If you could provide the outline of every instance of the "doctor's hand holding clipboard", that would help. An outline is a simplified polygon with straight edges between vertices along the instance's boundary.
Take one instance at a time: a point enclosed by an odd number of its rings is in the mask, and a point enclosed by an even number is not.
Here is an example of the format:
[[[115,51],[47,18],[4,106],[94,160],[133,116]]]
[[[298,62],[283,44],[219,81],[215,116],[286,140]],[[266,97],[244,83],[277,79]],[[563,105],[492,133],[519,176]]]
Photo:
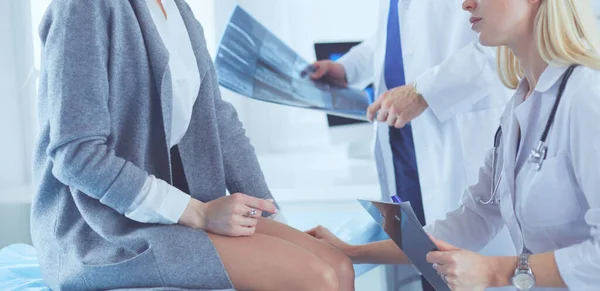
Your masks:
[[[425,232],[409,203],[402,203],[396,196],[392,203],[362,200],[360,202],[373,218],[385,231],[391,239],[360,245],[351,245],[341,240],[326,228],[319,226],[306,232],[310,235],[339,249],[349,257],[354,264],[412,264],[416,271],[425,277],[436,290],[450,290],[448,286],[452,286],[452,290],[484,290],[490,283],[496,275],[496,270],[488,267],[494,259],[469,251],[457,248],[443,241],[436,239]],[[460,277],[446,274],[456,274],[470,274]]]

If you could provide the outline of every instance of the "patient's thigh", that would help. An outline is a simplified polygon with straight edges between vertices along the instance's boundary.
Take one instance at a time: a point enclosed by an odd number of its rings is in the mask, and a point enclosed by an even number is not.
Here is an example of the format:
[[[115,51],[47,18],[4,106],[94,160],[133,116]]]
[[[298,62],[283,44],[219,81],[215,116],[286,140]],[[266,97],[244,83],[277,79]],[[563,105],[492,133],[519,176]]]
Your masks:
[[[353,272],[346,275],[354,276],[351,262],[349,258],[342,252],[338,249],[307,234],[301,231],[284,224],[265,218],[259,218],[259,221],[256,227],[256,232],[259,233],[279,238],[288,241],[314,254],[331,265],[335,270],[345,266],[350,268],[352,270],[343,270],[346,272]]]
[[[337,278],[332,267],[312,253],[285,240],[271,236],[257,233],[250,237],[226,237],[208,233],[236,290],[261,291],[275,291],[337,290]],[[323,289],[325,285],[333,288]]]
[[[322,242],[307,234],[299,230],[292,227],[267,218],[259,217],[257,226],[256,227],[256,233],[259,233],[279,238],[293,243],[306,249],[315,249],[319,250],[324,248],[329,249],[335,249],[327,244]]]

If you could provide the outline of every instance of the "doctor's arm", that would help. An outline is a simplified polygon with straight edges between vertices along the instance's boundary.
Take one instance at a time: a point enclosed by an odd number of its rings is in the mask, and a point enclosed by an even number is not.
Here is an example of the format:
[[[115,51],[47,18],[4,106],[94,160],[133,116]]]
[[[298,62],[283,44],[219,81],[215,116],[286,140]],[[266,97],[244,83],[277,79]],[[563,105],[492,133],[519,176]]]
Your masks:
[[[318,226],[306,232],[310,235],[326,243],[335,247],[340,250],[350,258],[354,264],[409,264],[409,260],[406,256],[391,239],[381,241],[362,245],[351,245],[343,241],[337,237],[325,227]]]
[[[480,179],[478,183],[468,189],[465,193],[461,207],[447,215],[446,219],[434,223],[425,227],[425,231],[434,237],[468,249],[478,250],[484,247],[503,227],[503,223],[498,207],[494,205],[483,205],[479,203],[479,199],[488,200],[490,196],[491,174],[491,151],[487,158],[485,166],[480,169]],[[333,235],[330,231],[320,226],[308,231],[308,233],[340,249],[350,257],[354,263],[363,264],[406,264],[410,262],[405,255],[392,240],[388,240],[361,245],[349,245]]]
[[[373,64],[377,38],[375,36],[361,44],[354,47],[347,53],[337,61],[327,60],[323,60],[312,63],[316,70],[310,77],[315,80],[325,79],[351,87],[363,88],[374,81],[374,69]]]
[[[425,231],[435,238],[448,242],[461,248],[475,251],[479,251],[491,241],[504,226],[500,211],[498,204],[484,204],[480,202],[492,200],[491,186],[492,182],[492,151],[490,150],[486,156],[485,163],[479,170],[479,179],[477,183],[467,188],[462,198],[460,206],[455,210],[448,213],[444,219],[436,221],[424,227]]]
[[[377,50],[384,46],[381,32],[385,32],[384,21],[379,21],[385,18],[387,11],[382,10],[381,5],[377,13],[376,18],[378,23],[376,29],[370,37],[360,44],[354,47],[347,53],[338,60],[334,62],[327,60],[319,61],[314,64],[317,69],[316,73],[311,76],[314,79],[320,79],[325,77],[341,83],[345,83],[350,87],[362,89],[375,81],[375,57]],[[373,1],[376,2],[384,2],[382,1]]]
[[[536,278],[536,284],[541,287],[567,287],[571,290],[596,290],[600,284],[600,239],[600,196],[598,192],[600,188],[600,169],[597,164],[600,159],[600,123],[596,122],[600,113],[600,90],[597,85],[590,88],[585,88],[576,93],[571,106],[569,134],[569,151],[577,184],[583,192],[590,208],[585,215],[585,220],[591,228],[591,238],[580,243],[548,253],[531,256],[532,271]],[[510,270],[510,262],[505,262],[505,275],[500,279],[506,286],[506,277]],[[593,84],[598,84],[600,80],[596,80]]]
[[[487,201],[490,197],[491,175],[491,152],[487,156],[485,167],[480,168],[479,182],[466,190],[459,208],[447,214],[446,218],[425,226],[425,231],[433,237],[467,249],[477,251],[483,248],[504,226],[498,205],[484,205],[479,202],[480,198]],[[358,262],[375,263],[407,263],[406,257],[391,240],[353,247],[349,248],[350,257],[355,257]]]
[[[496,49],[482,46],[478,41],[473,41],[436,66],[428,70],[416,78],[415,83],[417,91],[423,96],[429,107],[441,123],[469,109],[471,105],[488,96],[492,90],[504,90],[496,74]]]
[[[476,41],[473,41],[436,66],[429,69],[416,78],[413,83],[395,88],[391,88],[376,100],[368,109],[368,118],[373,119],[377,114],[377,120],[381,122],[387,122],[389,126],[402,127],[417,117],[429,107],[440,122],[444,122],[462,113],[472,109],[472,105],[493,93],[501,98],[498,94],[506,90],[501,84],[496,74],[496,56],[495,49],[483,46]],[[507,98],[497,101],[499,106],[504,104]]]
[[[369,39],[353,48],[336,62],[344,68],[347,83],[351,87],[360,88],[364,88],[375,81],[375,70],[374,72],[375,55],[379,41],[379,36],[376,34]]]
[[[585,215],[585,220],[591,228],[590,238],[577,244],[562,248],[552,252],[530,255],[530,266],[535,277],[537,287],[563,288],[567,287],[571,290],[596,290],[600,284],[600,228],[600,197],[597,192],[600,187],[600,170],[596,162],[600,159],[600,123],[594,122],[600,114],[600,89],[596,86],[592,86],[591,90],[584,89],[585,92],[578,92],[574,98],[571,108],[569,124],[569,150],[566,154],[570,156],[574,172],[574,177],[565,177],[565,179],[576,179],[577,183],[587,199],[589,209]],[[517,263],[517,257],[489,257],[487,266],[494,266],[494,275],[490,278],[489,287],[510,286],[510,279],[514,274]],[[441,252],[433,255],[432,261],[449,262],[448,258],[442,258]],[[455,256],[452,263],[456,266],[462,265],[460,256]],[[462,266],[471,265],[471,262],[463,262]],[[574,195],[574,193],[565,193],[565,195]],[[457,273],[456,267],[451,273]],[[596,80],[594,84],[598,84],[600,80]],[[473,268],[472,273],[478,273]]]

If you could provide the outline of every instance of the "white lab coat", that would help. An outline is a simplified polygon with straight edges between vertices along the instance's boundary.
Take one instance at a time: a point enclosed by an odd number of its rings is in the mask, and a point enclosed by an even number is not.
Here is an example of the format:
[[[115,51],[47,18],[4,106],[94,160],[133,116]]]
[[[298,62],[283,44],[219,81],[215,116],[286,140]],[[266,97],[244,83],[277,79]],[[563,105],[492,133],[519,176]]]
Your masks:
[[[447,219],[425,227],[428,232],[461,248],[478,249],[501,227],[507,225],[517,251],[525,247],[535,254],[555,251],[556,261],[560,272],[570,291],[600,290],[600,178],[600,100],[600,72],[583,67],[577,68],[570,79],[558,108],[554,123],[547,138],[548,146],[547,158],[538,172],[527,160],[528,154],[539,141],[553,106],[561,79],[566,68],[551,66],[542,75],[534,93],[523,103],[523,98],[529,87],[526,81],[522,82],[502,118],[501,125],[504,133],[499,150],[498,165],[502,175],[497,193],[499,204],[485,206],[477,202],[481,199],[488,200],[491,196],[491,154],[488,154],[485,165],[481,168],[478,183],[468,189],[463,197],[463,206],[448,215]],[[518,128],[521,127],[521,145],[517,153]]]
[[[477,35],[470,29],[469,14],[461,10],[462,0],[400,0],[399,7],[404,64],[407,83],[417,82],[418,89],[424,96],[430,108],[412,122],[415,149],[426,220],[430,222],[444,218],[446,214],[458,207],[462,192],[470,185],[476,183],[478,169],[484,160],[486,151],[493,146],[493,136],[505,105],[512,93],[503,87],[495,71],[495,49],[482,47],[477,41]],[[338,61],[344,65],[350,86],[363,87],[375,81],[377,95],[386,91],[383,73],[386,42],[386,27],[390,1],[380,0],[379,30],[371,39],[356,47]],[[393,163],[387,124],[379,122],[377,129],[375,153],[384,200],[396,193]],[[515,253],[506,231],[483,253],[490,254],[500,254]]]

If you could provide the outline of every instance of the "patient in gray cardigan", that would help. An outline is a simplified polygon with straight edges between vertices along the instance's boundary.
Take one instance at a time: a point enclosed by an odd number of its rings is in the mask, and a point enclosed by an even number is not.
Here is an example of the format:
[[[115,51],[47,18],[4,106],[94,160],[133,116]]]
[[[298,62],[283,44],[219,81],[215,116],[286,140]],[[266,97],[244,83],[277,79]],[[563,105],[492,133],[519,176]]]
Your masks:
[[[179,290],[354,290],[354,272],[350,260],[338,250],[302,232],[265,217],[277,212],[277,206],[266,184],[255,154],[233,107],[221,98],[212,62],[207,50],[202,28],[184,0],[53,0],[39,28],[43,46],[39,101],[40,133],[35,154],[34,175],[37,187],[32,212],[32,237],[39,256],[44,278],[49,287],[56,290],[160,289]]]

